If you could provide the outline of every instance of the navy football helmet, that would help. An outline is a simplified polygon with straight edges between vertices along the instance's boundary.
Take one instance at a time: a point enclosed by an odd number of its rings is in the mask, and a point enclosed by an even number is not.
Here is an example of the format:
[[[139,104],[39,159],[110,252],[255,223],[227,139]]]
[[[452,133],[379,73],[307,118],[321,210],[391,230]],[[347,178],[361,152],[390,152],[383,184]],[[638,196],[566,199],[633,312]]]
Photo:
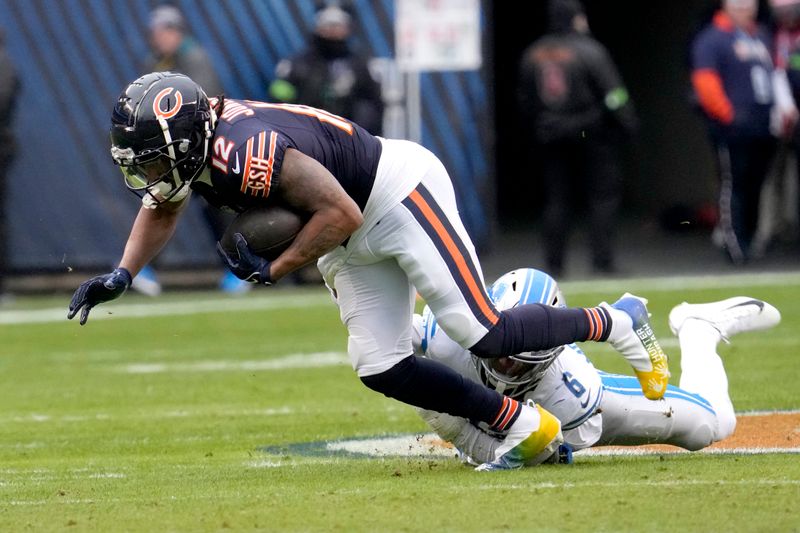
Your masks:
[[[185,75],[169,72],[155,72],[143,76],[132,82],[119,97],[112,113],[111,140],[111,154],[114,161],[122,170],[127,187],[141,197],[145,206],[153,207],[164,202],[181,200],[189,193],[189,186],[206,169],[216,118],[207,96],[200,86]]]
[[[473,362],[483,383],[492,388],[496,388],[501,383],[504,387],[503,393],[512,397],[517,397],[532,389],[537,385],[545,371],[563,350],[564,345],[547,350],[526,352],[499,358],[482,358],[472,355]],[[519,305],[538,303],[556,307],[566,307],[566,303],[555,280],[544,272],[534,269],[526,268],[512,271],[503,275],[489,287],[488,294],[498,309],[503,310],[510,309]]]

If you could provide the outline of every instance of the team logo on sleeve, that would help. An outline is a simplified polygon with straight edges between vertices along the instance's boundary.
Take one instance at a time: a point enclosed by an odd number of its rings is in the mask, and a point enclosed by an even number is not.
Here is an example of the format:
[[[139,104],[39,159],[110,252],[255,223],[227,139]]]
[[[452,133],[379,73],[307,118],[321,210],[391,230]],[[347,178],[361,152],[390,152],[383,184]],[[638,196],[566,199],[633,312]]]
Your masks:
[[[183,102],[181,92],[171,87],[167,87],[160,91],[156,96],[153,103],[153,111],[156,116],[161,118],[168,119],[174,116],[179,112]],[[174,89],[174,96],[170,95]]]
[[[266,132],[262,131],[258,136],[257,146],[254,137],[248,138],[246,149],[246,156],[242,177],[241,193],[248,194],[265,198],[269,195],[274,166],[275,154],[277,143],[277,133],[273,131],[270,134],[268,151],[266,144]]]

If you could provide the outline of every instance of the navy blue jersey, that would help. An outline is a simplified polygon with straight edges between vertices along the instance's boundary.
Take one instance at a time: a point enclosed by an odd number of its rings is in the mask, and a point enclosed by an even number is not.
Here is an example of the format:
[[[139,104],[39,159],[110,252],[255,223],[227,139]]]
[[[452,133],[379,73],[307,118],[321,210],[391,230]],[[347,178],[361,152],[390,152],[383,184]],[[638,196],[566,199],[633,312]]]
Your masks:
[[[773,102],[773,92],[771,78],[773,67],[770,51],[770,37],[764,28],[756,26],[749,32],[736,28],[731,20],[724,12],[720,11],[715,16],[711,24],[696,37],[692,47],[692,65],[694,78],[699,73],[710,73],[718,77],[722,84],[724,94],[711,93],[706,100],[700,94],[700,103],[710,117],[719,120],[719,112],[715,112],[714,107],[719,106],[716,100],[727,99],[730,103],[737,126],[762,135],[769,135],[770,112]]]
[[[252,207],[273,203],[280,186],[280,172],[286,150],[291,147],[318,161],[334,176],[348,194],[363,211],[373,186],[382,146],[378,139],[356,124],[323,110],[301,105],[277,104],[244,100],[225,100],[212,143],[211,166],[211,186],[199,180],[191,187],[214,205],[240,211]]]

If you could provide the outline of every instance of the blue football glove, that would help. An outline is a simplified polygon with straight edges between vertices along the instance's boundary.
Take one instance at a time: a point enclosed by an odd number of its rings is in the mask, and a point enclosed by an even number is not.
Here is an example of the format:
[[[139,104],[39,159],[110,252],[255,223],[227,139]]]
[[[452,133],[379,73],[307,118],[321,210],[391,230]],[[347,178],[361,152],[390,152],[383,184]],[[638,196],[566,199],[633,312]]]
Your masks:
[[[95,305],[118,298],[130,287],[132,280],[130,272],[123,268],[117,268],[112,273],[94,277],[82,283],[75,292],[70,303],[67,318],[72,319],[83,308],[80,319],[80,325],[84,325],[88,319],[89,312]]]
[[[244,237],[240,232],[233,235],[236,248],[236,257],[229,255],[218,241],[217,246],[217,251],[229,269],[240,279],[248,282],[268,285],[272,284],[270,273],[270,266],[271,262],[255,254],[249,247]]]

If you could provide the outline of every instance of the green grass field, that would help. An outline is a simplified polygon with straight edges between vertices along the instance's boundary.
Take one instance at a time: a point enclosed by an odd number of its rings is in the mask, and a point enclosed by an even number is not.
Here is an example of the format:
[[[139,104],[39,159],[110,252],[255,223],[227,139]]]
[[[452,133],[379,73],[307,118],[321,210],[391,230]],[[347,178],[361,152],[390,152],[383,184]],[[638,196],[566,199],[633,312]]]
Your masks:
[[[0,310],[0,531],[649,531],[800,531],[800,454],[723,455],[579,456],[572,466],[548,466],[494,474],[476,473],[453,458],[399,455],[379,457],[319,453],[323,441],[428,432],[411,408],[371,392],[359,382],[346,359],[346,333],[325,289],[261,289],[238,299],[213,293],[174,293],[150,300],[134,294],[94,310],[87,327],[65,319],[69,295],[53,298],[24,298]],[[782,324],[769,332],[744,334],[720,349],[728,369],[732,397],[738,410],[800,410],[800,274],[741,277],[565,283],[562,287],[571,305],[590,305],[617,298],[625,289],[649,297],[655,331],[672,357],[673,384],[679,380],[677,343],[665,324],[669,308],[683,300],[706,301],[742,294],[772,302],[784,314]],[[584,346],[600,369],[630,373],[626,363],[604,345]]]

